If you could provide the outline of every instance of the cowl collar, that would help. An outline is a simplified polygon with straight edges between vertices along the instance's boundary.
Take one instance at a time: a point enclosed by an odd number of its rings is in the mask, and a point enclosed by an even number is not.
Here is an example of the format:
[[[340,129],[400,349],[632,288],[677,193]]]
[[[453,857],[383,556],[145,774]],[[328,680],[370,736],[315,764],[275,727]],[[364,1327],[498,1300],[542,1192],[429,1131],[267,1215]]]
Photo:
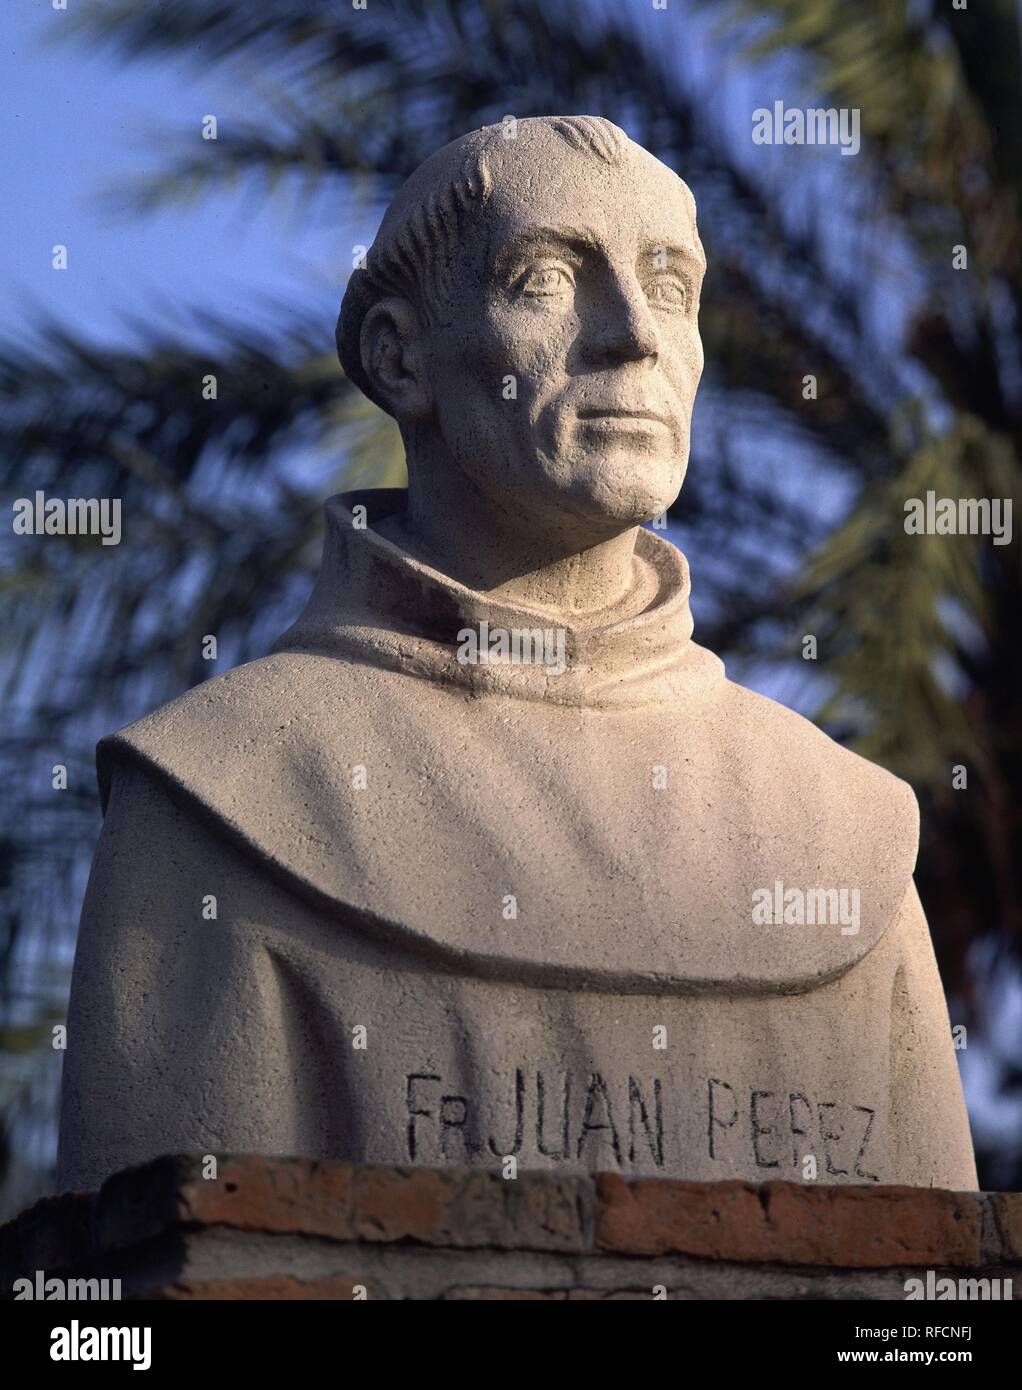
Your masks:
[[[457,632],[475,620],[510,621],[511,610],[490,604],[352,524],[351,496],[330,506],[325,564],[307,612],[273,655],[225,672],[99,745],[99,776],[105,806],[117,764],[138,764],[272,875],[296,889],[342,925],[336,951],[355,951],[357,933],[382,942],[391,959],[404,950],[433,969],[546,987],[647,993],[793,993],[832,980],[868,952],[892,923],[908,888],[916,847],[917,813],[910,788],[836,744],[795,713],[724,679],[720,662],[688,638],[687,577],[682,558],[654,535],[642,539],[643,557],[662,577],[661,595],[640,617],[571,640],[572,667],[550,678],[537,666],[474,667],[457,662]],[[763,889],[822,887],[861,891],[861,931],[759,924],[751,911]],[[511,931],[499,907],[502,893],[512,893],[521,908]],[[217,834],[202,843],[215,875],[223,866]]]
[[[342,493],[326,502],[326,533],[322,566],[310,600],[297,622],[279,640],[273,650],[330,654],[470,691],[572,706],[640,705],[673,699],[724,677],[721,661],[692,642],[689,567],[682,552],[646,529],[638,532],[634,562],[648,571],[646,579],[653,596],[642,613],[596,627],[553,626],[549,612],[502,601],[464,586],[385,539],[372,527],[404,506],[407,493],[399,488]],[[356,524],[355,507],[365,507],[364,524]]]

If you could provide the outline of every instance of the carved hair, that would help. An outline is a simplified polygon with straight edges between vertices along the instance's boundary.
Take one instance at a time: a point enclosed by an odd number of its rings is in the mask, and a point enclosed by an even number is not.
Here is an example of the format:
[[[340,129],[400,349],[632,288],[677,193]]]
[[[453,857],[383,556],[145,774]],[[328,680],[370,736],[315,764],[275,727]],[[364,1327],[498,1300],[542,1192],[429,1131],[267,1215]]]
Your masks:
[[[364,319],[374,304],[393,295],[412,302],[428,326],[436,322],[448,301],[460,246],[469,221],[488,203],[494,179],[488,154],[495,148],[506,149],[506,130],[502,124],[482,128],[456,142],[455,157],[461,156],[455,175],[416,200],[408,213],[392,218],[402,194],[395,199],[368,254],[366,268],[353,270],[344,295],[336,329],[337,351],[346,375],[374,402],[387,410],[362,363],[361,334]],[[626,133],[606,119],[589,116],[526,118],[516,124],[520,127],[543,126],[574,148],[616,167],[624,160],[629,142]],[[414,199],[414,173],[406,188]]]

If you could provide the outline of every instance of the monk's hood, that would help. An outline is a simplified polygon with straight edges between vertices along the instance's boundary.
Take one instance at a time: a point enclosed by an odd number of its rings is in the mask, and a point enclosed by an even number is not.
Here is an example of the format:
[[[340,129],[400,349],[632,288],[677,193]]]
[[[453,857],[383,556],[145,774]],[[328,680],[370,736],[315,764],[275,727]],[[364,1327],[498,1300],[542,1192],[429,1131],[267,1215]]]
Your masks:
[[[892,922],[912,876],[917,840],[916,802],[908,786],[836,744],[794,712],[726,680],[721,661],[691,640],[688,567],[681,553],[654,533],[639,531],[635,570],[652,598],[640,616],[588,630],[557,629],[538,611],[493,602],[422,564],[372,531],[371,525],[403,501],[403,493],[352,493],[329,502],[323,566],[306,610],[269,656],[209,681],[98,745],[98,766],[104,808],[117,762],[140,764],[211,826],[211,867],[222,836],[346,928],[368,934],[447,969],[559,987],[651,992],[796,992],[840,975],[872,948]],[[831,919],[809,922],[810,904],[830,904]]]

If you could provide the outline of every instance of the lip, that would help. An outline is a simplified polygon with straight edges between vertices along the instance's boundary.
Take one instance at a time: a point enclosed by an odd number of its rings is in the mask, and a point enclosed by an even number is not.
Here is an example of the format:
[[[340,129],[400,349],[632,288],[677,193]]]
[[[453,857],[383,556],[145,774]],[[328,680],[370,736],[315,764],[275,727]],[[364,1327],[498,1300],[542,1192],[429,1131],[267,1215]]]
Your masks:
[[[664,428],[670,428],[671,422],[666,417],[652,410],[608,407],[587,407],[577,411],[577,419],[592,424],[601,424],[611,428],[633,428],[642,429],[654,425]]]

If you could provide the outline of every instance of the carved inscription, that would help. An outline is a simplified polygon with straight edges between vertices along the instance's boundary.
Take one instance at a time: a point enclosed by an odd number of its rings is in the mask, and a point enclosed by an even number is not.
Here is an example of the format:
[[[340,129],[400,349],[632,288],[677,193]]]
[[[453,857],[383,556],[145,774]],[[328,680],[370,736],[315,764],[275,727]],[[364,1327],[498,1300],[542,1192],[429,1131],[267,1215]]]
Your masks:
[[[718,1077],[707,1077],[682,1094],[658,1077],[540,1070],[520,1065],[501,1093],[479,1098],[451,1087],[439,1073],[427,1070],[409,1072],[405,1077],[406,1151],[410,1161],[464,1163],[512,1155],[533,1166],[566,1164],[640,1171],[684,1168],[686,1159],[708,1160],[725,1171],[733,1164],[756,1167],[765,1177],[797,1174],[808,1154],[816,1155],[822,1175],[854,1182],[879,1182],[872,1160],[875,1108],[793,1090],[742,1087]]]
[[[707,1152],[715,1160],[735,1152],[727,1137],[733,1129],[748,1136],[756,1169],[771,1170],[800,1168],[807,1154],[817,1155],[826,1174],[877,1183],[879,1177],[865,1166],[876,1111],[872,1108],[823,1099],[811,1099],[802,1091],[775,1091],[737,1088],[718,1078],[706,1079]]]

